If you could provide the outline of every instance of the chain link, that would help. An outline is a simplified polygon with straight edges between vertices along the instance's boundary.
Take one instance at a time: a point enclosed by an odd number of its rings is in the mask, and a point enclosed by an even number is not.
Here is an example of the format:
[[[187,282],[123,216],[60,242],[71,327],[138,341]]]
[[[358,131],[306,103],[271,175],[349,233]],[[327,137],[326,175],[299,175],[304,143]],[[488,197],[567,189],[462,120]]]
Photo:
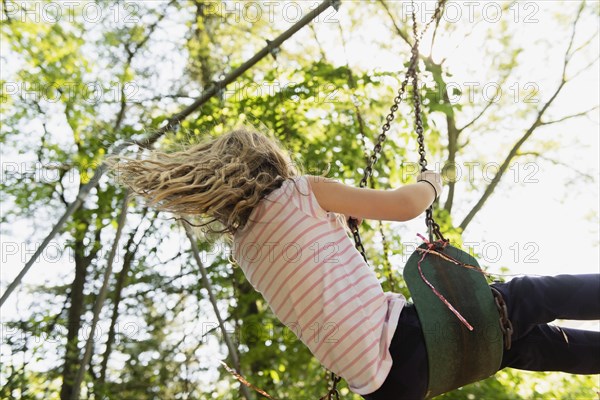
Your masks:
[[[338,400],[340,399],[340,395],[338,390],[337,389],[337,385],[341,380],[342,379],[333,372],[331,372],[331,378],[332,386],[328,393],[319,399],[320,400],[333,400],[335,395],[335,399]]]
[[[506,350],[510,350],[512,343],[513,326],[508,316],[507,306],[501,294],[496,288],[490,287],[491,290],[494,297],[495,303],[500,315],[499,319],[500,323],[500,327],[504,337],[504,344]]]

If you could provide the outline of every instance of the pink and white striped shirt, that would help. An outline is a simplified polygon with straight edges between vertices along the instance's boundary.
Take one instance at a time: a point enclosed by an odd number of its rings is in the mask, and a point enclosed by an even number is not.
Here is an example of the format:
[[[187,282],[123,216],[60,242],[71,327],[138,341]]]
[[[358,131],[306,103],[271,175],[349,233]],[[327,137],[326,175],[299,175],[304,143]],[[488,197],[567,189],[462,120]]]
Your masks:
[[[402,309],[407,300],[400,294],[383,291],[374,271],[368,266],[354,246],[342,215],[328,212],[321,208],[313,194],[307,176],[300,176],[283,182],[282,186],[269,193],[252,212],[246,226],[234,235],[233,256],[254,288],[261,293],[278,319],[295,333],[322,365],[344,378],[353,392],[360,394],[370,394],[383,384],[392,366],[392,360],[389,348]]]

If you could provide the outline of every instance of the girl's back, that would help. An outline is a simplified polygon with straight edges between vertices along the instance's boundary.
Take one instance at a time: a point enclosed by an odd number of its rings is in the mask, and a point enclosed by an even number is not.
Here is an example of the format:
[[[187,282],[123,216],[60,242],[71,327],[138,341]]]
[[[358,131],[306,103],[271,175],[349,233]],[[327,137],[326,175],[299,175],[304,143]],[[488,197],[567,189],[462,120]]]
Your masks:
[[[402,295],[383,291],[374,271],[367,265],[349,238],[343,216],[325,211],[316,200],[307,176],[301,175],[284,181],[281,186],[270,193],[254,208],[247,224],[234,235],[233,256],[254,288],[262,294],[277,317],[296,334],[324,366],[346,379],[351,390],[361,394],[370,393],[381,385],[391,368],[392,360],[388,349],[405,299]]]

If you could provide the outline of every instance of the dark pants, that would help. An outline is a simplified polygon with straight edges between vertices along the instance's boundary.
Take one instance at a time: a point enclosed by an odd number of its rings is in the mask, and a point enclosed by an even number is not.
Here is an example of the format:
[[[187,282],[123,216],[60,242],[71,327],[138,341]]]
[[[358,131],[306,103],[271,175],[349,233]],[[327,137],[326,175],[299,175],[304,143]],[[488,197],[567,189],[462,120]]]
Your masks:
[[[513,279],[506,283],[496,283],[491,286],[499,290],[507,303],[508,313],[514,328],[511,349],[504,351],[501,369],[507,367],[535,371],[560,371],[576,374],[600,374],[600,332],[555,327],[547,324],[557,319],[588,320],[600,319],[600,274],[589,275],[561,275],[553,277],[522,277]],[[422,399],[425,395],[428,383],[428,366],[426,349],[420,323],[413,304],[407,304],[401,314],[390,348],[394,363],[385,383],[376,391],[363,397],[368,400]]]

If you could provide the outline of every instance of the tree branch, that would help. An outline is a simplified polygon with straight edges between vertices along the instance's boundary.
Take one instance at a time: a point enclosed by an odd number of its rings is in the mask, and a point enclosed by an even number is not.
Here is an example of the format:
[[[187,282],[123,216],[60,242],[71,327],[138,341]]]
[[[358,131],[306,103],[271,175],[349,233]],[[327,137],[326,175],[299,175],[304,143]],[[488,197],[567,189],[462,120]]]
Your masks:
[[[545,126],[562,122],[566,120],[583,116],[595,110],[598,110],[600,106],[597,105],[585,111],[580,112],[575,114],[569,115],[556,120],[548,121],[544,121],[540,122],[540,126]]]
[[[458,129],[459,133],[463,133],[462,132],[470,127],[477,122],[494,103],[493,99],[491,99],[480,112],[480,113],[469,122],[462,127]]]
[[[573,55],[580,51],[584,48],[588,46],[592,41],[593,40],[598,37],[599,33],[599,32],[597,29],[596,32],[592,35],[571,53],[571,55]]]
[[[105,382],[108,363],[112,350],[112,346],[116,336],[116,332],[115,328],[119,314],[119,308],[122,298],[122,291],[126,284],[128,274],[139,246],[147,234],[152,231],[149,229],[145,230],[142,236],[137,243],[134,240],[135,236],[139,231],[149,209],[145,208],[140,218],[140,222],[136,228],[132,230],[125,246],[126,251],[123,258],[122,270],[118,274],[114,291],[113,310],[108,331],[108,336],[105,345],[105,350],[102,356],[102,360],[100,366],[100,375],[98,381],[99,385],[103,386]],[[159,212],[155,211],[154,216]]]
[[[327,62],[327,57],[325,52],[318,38],[318,36],[316,30],[312,24],[308,26],[313,35],[314,40],[317,45],[321,57],[321,61]]]
[[[434,45],[439,26],[444,14],[445,10],[445,3],[440,11],[439,18],[437,18],[435,22],[435,26],[430,44],[430,51],[429,58],[431,59],[433,52]],[[439,65],[440,65],[444,64],[441,61]]]
[[[6,20],[9,22],[7,23],[12,23],[12,19],[8,13],[7,10],[7,2],[6,0],[2,0],[2,5],[3,5],[2,9],[6,17]]]
[[[461,40],[455,42],[457,43],[454,47],[452,51],[448,52],[449,55],[455,54],[457,50],[462,44],[466,42],[466,39],[470,37],[474,32],[476,27],[483,21],[484,21],[484,18],[482,18],[471,24],[470,25],[471,29],[465,34],[461,36]],[[443,65],[447,59],[447,57],[444,57],[439,63]]]
[[[571,54],[571,51],[576,33],[576,26],[581,16],[583,10],[585,6],[585,0],[580,3],[580,6],[573,24],[573,28],[567,49],[565,54],[565,58],[563,64],[563,69],[562,80],[566,82],[566,70],[569,62],[572,56],[575,52],[580,50],[579,48]]]
[[[97,326],[102,308],[108,292],[109,281],[112,273],[113,264],[121,236],[126,220],[130,192],[127,190],[122,202],[119,218],[114,240],[108,256],[107,265],[104,275],[102,286],[97,296],[94,306],[92,322],[90,328],[90,332],[86,344],[84,354],[78,369],[70,396],[70,400],[79,400],[80,396],[81,387],[86,371],[89,362],[92,356],[94,344],[95,330]]]
[[[572,80],[579,76],[579,75],[585,71],[590,67],[596,63],[600,58],[600,57],[597,57],[591,61],[584,67],[571,76],[571,79],[569,80]]]
[[[516,155],[519,149],[531,135],[539,125],[539,119],[542,115],[538,113],[536,120],[519,140],[515,143],[507,156],[499,168],[498,171],[486,189],[481,197],[475,205],[469,212],[459,226],[463,232],[491,195],[500,181],[503,175],[509,167],[511,161]]]
[[[413,45],[407,33],[403,32],[397,24],[394,16],[391,12],[388,6],[384,0],[379,0],[379,2],[382,6],[388,15],[398,35],[408,44],[411,49]]]
[[[124,74],[131,65],[137,53],[147,42],[158,26],[158,24],[167,16],[166,9],[175,2],[175,0],[171,0],[164,8],[155,22],[148,27],[148,32],[140,42],[136,44],[133,50],[130,49],[129,42],[125,47],[126,51],[128,54],[123,70]],[[120,92],[120,108],[113,127],[113,132],[117,132],[119,130],[124,119],[127,106],[125,89],[126,85],[122,84]]]
[[[240,373],[240,365],[237,350],[229,336],[225,326],[224,321],[220,313],[215,295],[206,270],[202,262],[197,244],[196,239],[191,229],[187,223],[182,221],[181,223],[185,230],[187,236],[190,242],[192,252],[201,276],[202,281],[204,286],[207,290],[209,295],[209,299],[212,305],[225,341],[235,368],[238,373]],[[247,400],[251,399],[250,393],[248,389],[245,385],[241,384],[240,388],[243,395]]]
[[[578,13],[572,25],[572,32],[565,55],[561,80],[556,90],[550,98],[538,112],[534,121],[519,140],[514,144],[492,180],[480,198],[460,224],[461,231],[464,231],[477,213],[483,206],[487,200],[491,195],[499,183],[503,175],[508,168],[513,158],[517,155],[520,148],[529,138],[537,128],[542,125],[541,119],[547,110],[557,97],[567,82],[566,75],[566,70],[571,56],[570,52],[573,45],[573,40],[575,36],[577,25],[585,2],[582,2],[579,8]]]
[[[495,104],[494,97],[488,101],[484,107],[477,116],[476,116],[470,121],[462,127],[458,129],[459,134],[470,127],[478,121],[493,104]],[[506,83],[511,72],[513,71],[514,67],[510,67],[506,72],[498,84],[499,87]],[[515,65],[513,62],[511,65]]]
[[[583,177],[588,181],[592,183],[595,182],[595,177],[587,173],[581,171],[575,168],[571,165],[545,156],[539,152],[531,151],[526,152],[518,152],[515,157],[522,156],[532,155],[536,157],[547,161],[555,165],[559,165],[567,168],[575,172]]]

